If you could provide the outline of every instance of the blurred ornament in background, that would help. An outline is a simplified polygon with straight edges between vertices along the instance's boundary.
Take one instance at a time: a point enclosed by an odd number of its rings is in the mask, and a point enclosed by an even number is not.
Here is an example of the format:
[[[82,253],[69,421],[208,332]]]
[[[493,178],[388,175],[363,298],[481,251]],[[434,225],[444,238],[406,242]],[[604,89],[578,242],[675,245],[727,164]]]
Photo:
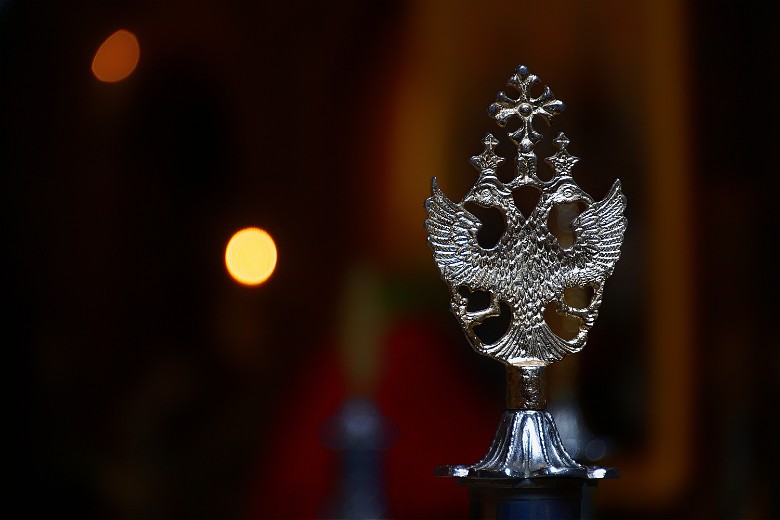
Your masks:
[[[355,397],[346,400],[336,415],[323,425],[321,440],[328,448],[339,452],[340,462],[340,473],[335,477],[339,483],[336,494],[326,506],[323,512],[324,518],[363,519],[376,519],[383,518],[387,511],[387,500],[385,496],[384,468],[383,453],[391,444],[393,432],[390,422],[383,417],[375,403],[370,399],[362,397]]]

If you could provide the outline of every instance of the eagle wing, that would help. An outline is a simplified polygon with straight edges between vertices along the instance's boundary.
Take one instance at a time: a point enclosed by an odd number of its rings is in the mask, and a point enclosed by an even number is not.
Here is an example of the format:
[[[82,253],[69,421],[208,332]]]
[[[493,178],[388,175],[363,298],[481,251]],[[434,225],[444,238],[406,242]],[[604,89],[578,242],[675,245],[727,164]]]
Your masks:
[[[578,285],[584,285],[597,280],[603,280],[610,276],[619,257],[627,220],[624,216],[626,205],[626,199],[622,192],[620,180],[616,180],[606,197],[602,200],[591,205],[571,223],[577,239],[572,249],[575,268],[569,273],[567,282]]]
[[[464,285],[473,290],[494,288],[496,284],[494,260],[490,250],[485,250],[478,245],[475,237],[482,224],[477,217],[449,199],[444,195],[434,177],[432,181],[431,196],[424,202],[428,217],[425,222],[425,227],[428,232],[428,241],[434,253],[434,258],[441,272],[442,278],[453,288]]]

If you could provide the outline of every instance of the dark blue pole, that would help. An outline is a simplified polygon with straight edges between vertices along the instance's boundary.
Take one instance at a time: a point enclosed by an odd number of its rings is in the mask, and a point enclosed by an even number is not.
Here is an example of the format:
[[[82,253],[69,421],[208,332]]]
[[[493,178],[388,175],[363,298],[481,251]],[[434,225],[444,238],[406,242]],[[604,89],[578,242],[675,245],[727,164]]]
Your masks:
[[[583,479],[529,479],[523,481],[523,487],[469,486],[469,497],[470,501],[469,518],[473,520],[527,520],[531,519],[558,520],[580,520],[582,516],[582,492],[584,483]]]

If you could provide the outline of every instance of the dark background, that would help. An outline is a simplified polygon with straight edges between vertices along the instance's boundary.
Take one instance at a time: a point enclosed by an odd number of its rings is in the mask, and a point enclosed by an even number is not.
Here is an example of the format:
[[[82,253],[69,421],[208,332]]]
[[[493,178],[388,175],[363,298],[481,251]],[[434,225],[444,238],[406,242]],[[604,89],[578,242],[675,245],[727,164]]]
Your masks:
[[[0,153],[6,250],[6,371],[10,376],[10,452],[20,457],[17,498],[29,516],[168,518],[258,518],[338,516],[325,507],[340,490],[339,452],[328,448],[321,429],[350,396],[369,398],[392,424],[392,443],[380,453],[379,488],[391,518],[464,518],[467,491],[431,474],[436,464],[472,462],[485,452],[503,404],[502,368],[471,353],[449,313],[447,296],[425,244],[422,205],[436,163],[454,172],[443,187],[457,200],[475,178],[467,163],[490,124],[483,112],[516,65],[525,62],[568,106],[554,124],[572,138],[571,152],[585,158],[578,182],[598,199],[619,176],[629,200],[629,233],[588,348],[561,368],[552,384],[573,394],[593,434],[609,440],[609,456],[598,462],[629,469],[619,483],[600,483],[592,512],[599,518],[778,518],[780,494],[776,480],[778,348],[776,322],[778,83],[778,18],[769,2],[611,2],[535,5],[518,2],[50,2],[0,2]],[[654,157],[676,157],[653,146],[641,93],[671,83],[684,101],[659,118],[671,127],[684,126],[687,166],[681,202],[685,241],[680,245],[654,233],[653,198],[644,191],[656,174]],[[685,302],[686,349],[692,361],[674,374],[654,373],[657,300],[647,295],[658,282],[653,263],[658,256],[684,259],[684,288],[661,297]],[[235,229],[258,224],[275,236],[281,256],[272,280],[253,290],[228,278],[222,263],[224,245]],[[142,59],[133,75],[118,84],[99,83],[88,68],[101,41],[122,27],[139,37]],[[632,76],[647,49],[664,47],[667,13],[680,26],[679,67],[659,68],[651,76]],[[656,421],[666,421],[682,447],[641,480],[643,447],[651,444]],[[679,405],[651,383],[665,378],[685,379]],[[445,137],[407,143],[417,126],[447,129]],[[412,115],[403,111],[422,88],[430,91]],[[680,416],[663,413],[678,408],[688,426],[675,428]],[[362,341],[372,347],[367,355],[350,348]]]

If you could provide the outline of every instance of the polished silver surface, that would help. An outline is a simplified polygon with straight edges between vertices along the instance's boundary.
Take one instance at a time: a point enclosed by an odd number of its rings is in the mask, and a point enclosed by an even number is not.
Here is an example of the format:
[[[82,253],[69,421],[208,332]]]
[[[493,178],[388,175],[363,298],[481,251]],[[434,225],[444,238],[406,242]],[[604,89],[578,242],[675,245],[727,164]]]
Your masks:
[[[545,372],[546,366],[516,366],[508,365],[506,371],[506,407],[510,410],[544,410],[547,405],[545,388],[546,384]]]
[[[563,446],[553,419],[549,412],[538,410],[507,410],[503,415],[491,445],[486,455],[477,463],[470,465],[447,465],[436,468],[435,475],[472,479],[521,479],[555,477],[564,477],[588,479],[615,478],[617,474],[615,469],[581,465],[572,459]]]
[[[616,478],[616,470],[579,464],[566,452],[552,416],[546,410],[544,367],[582,349],[601,305],[605,281],[612,273],[618,259],[627,223],[624,213],[627,203],[617,180],[602,200],[596,201],[573,181],[572,169],[579,160],[568,152],[569,139],[561,132],[553,141],[558,151],[545,159],[553,171],[549,181],[538,176],[535,146],[544,136],[533,127],[536,118],[546,121],[563,111],[564,106],[546,86],[536,98],[530,93],[540,79],[520,65],[506,84],[519,94],[514,98],[502,91],[487,112],[502,128],[513,120],[520,120],[517,129],[506,134],[517,149],[511,181],[502,182],[496,172],[505,159],[496,155],[497,138],[492,134],[485,135],[483,152],[470,160],[480,173],[476,183],[458,204],[445,196],[434,177],[431,196],[426,201],[428,241],[442,277],[451,290],[451,308],[474,349],[507,365],[507,406],[488,453],[476,464],[439,466],[435,475],[457,477],[471,485],[524,486],[523,482],[542,477],[564,477],[582,479]],[[486,248],[477,241],[482,222],[465,206],[471,203],[498,210],[504,218],[505,230],[494,246]],[[575,203],[584,207],[570,222],[574,236],[571,242],[559,241],[547,225],[555,206],[570,208]],[[511,313],[507,330],[494,342],[486,344],[474,329],[489,318],[501,315],[502,303]],[[579,326],[575,334],[566,338],[557,335],[545,320],[545,309],[555,304],[558,313],[576,318]],[[538,190],[539,200],[527,216],[514,203],[513,190],[530,188]],[[591,287],[593,295],[585,305],[577,308],[566,301],[566,289]],[[477,292],[489,293],[489,303],[481,309],[470,308],[469,296]]]
[[[547,365],[583,348],[588,332],[595,322],[602,299],[604,283],[611,274],[619,256],[626,224],[624,214],[626,202],[618,179],[602,201],[596,201],[578,186],[572,175],[572,169],[578,160],[567,151],[569,141],[562,132],[554,141],[558,151],[546,160],[553,170],[552,178],[545,181],[538,176],[534,146],[543,136],[534,127],[534,118],[548,120],[563,110],[563,106],[546,86],[539,97],[531,97],[530,90],[540,80],[521,65],[507,83],[520,93],[516,99],[501,91],[488,113],[503,127],[514,118],[519,119],[520,127],[507,135],[517,148],[514,177],[506,183],[498,179],[497,169],[505,160],[494,153],[498,140],[491,134],[485,135],[483,152],[470,160],[479,171],[478,180],[460,203],[455,203],[443,194],[435,177],[432,182],[432,196],[426,200],[428,240],[442,277],[451,289],[451,306],[473,348],[478,352],[510,365]],[[470,202],[500,210],[505,220],[505,231],[494,248],[486,249],[478,244],[477,233],[482,227],[481,221],[464,206]],[[548,227],[548,219],[554,206],[579,202],[588,207],[571,222],[576,239],[569,247],[562,245]],[[512,315],[509,328],[498,341],[486,345],[475,331],[475,327],[491,317],[500,316],[502,302],[508,305]],[[553,332],[544,318],[544,311],[550,303],[557,304],[557,313],[575,317],[580,322],[575,336],[565,339]],[[539,190],[539,201],[529,215],[523,215],[514,202],[512,191],[525,185]],[[592,287],[594,296],[583,309],[568,305],[563,292],[571,287]],[[460,293],[462,288],[490,293],[490,302],[486,309],[468,310],[468,298]]]

